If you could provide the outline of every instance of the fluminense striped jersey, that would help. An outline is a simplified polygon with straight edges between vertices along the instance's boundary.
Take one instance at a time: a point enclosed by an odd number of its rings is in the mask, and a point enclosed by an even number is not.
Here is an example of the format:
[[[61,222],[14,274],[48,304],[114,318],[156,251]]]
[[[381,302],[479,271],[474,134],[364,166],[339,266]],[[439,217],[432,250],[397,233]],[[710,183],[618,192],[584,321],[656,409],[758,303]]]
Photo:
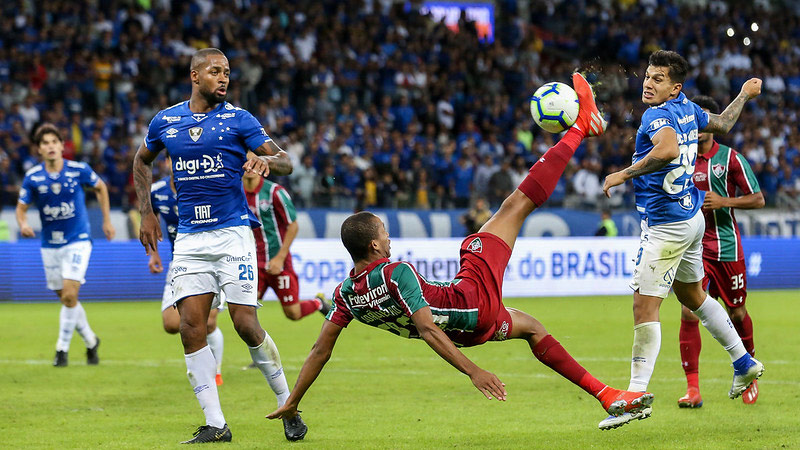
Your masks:
[[[256,191],[251,204],[256,207],[255,211],[262,225],[260,230],[255,230],[256,233],[260,233],[265,243],[267,260],[271,259],[277,255],[283,243],[287,228],[292,223],[296,221],[296,209],[287,191],[280,185],[268,180],[262,180],[260,186]],[[288,261],[291,255],[286,255]],[[248,198],[249,204],[252,199]]]
[[[748,162],[741,154],[726,146],[714,143],[710,151],[702,155],[698,155],[695,172],[693,176],[695,185],[702,191],[712,191],[723,197],[736,197],[738,188],[742,195],[760,192],[760,188],[756,178]],[[706,226],[703,242],[705,258],[721,261],[736,261],[744,259],[739,228],[735,218],[733,208],[721,208],[713,211],[704,211]]]
[[[354,319],[371,326],[386,330],[401,337],[412,338],[421,338],[410,316],[420,309],[429,306],[435,323],[458,345],[460,336],[475,329],[478,323],[478,310],[459,289],[459,283],[465,283],[458,279],[447,282],[428,281],[408,262],[392,262],[388,259],[381,259],[372,263],[356,275],[351,271],[350,276],[334,289],[333,308],[326,318],[339,326],[345,327]]]

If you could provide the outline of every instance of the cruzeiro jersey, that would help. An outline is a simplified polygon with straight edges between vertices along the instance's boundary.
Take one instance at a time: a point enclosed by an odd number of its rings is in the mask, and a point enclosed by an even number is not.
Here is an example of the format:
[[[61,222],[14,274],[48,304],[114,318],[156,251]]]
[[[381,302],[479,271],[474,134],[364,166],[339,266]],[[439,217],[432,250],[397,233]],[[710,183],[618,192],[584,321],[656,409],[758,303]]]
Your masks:
[[[177,233],[178,221],[179,223],[178,214],[177,198],[170,185],[170,178],[166,177],[156,182],[151,185],[151,203],[153,211],[161,217],[165,223],[169,240],[172,248],[174,243]]]
[[[90,240],[90,227],[85,202],[84,186],[95,187],[100,180],[98,176],[86,163],[64,160],[63,169],[57,173],[51,173],[46,170],[43,163],[32,167],[25,175],[19,195],[19,202],[26,204],[36,203],[42,226],[42,247],[59,247],[77,241]]]
[[[280,185],[268,180],[263,180],[261,187],[256,193],[255,203],[261,224],[260,232],[266,244],[266,251],[268,260],[276,256],[282,246],[287,227],[296,220],[296,211],[293,203],[287,191]],[[287,255],[287,260],[291,257]]]
[[[391,262],[387,259],[381,259],[371,264],[358,274],[353,273],[334,289],[333,306],[326,319],[344,328],[354,319],[371,326],[377,327],[406,338],[419,338],[420,336],[410,316],[421,308],[429,306],[435,323],[454,339],[450,332],[467,332],[474,331],[478,322],[478,308],[468,307],[467,300],[457,287],[459,279],[448,282],[435,282],[426,280],[412,265],[406,262]]]
[[[697,166],[693,177],[695,185],[702,191],[712,191],[723,197],[736,197],[738,188],[742,195],[746,195],[759,192],[760,188],[757,180],[748,162],[741,154],[726,146],[720,145],[715,142],[710,151],[698,157]],[[704,211],[706,226],[703,242],[705,258],[721,261],[736,261],[744,259],[739,228],[735,217],[733,208],[721,208],[716,210]]]
[[[150,123],[144,145],[151,151],[158,152],[165,147],[171,157],[178,202],[179,216],[178,232],[183,233],[204,231],[242,225],[251,226],[251,214],[246,201],[242,183],[243,168],[248,150],[256,149],[271,139],[256,119],[247,111],[224,102],[208,113],[191,113],[189,102],[185,101],[159,112]]]
[[[697,155],[698,131],[704,129],[708,123],[708,114],[681,93],[677,98],[649,108],[643,115],[637,134],[633,159],[634,164],[644,158],[653,148],[652,138],[665,128],[671,128],[676,132],[680,155],[659,171],[633,178],[636,207],[642,218],[649,226],[687,220],[694,216],[701,206],[701,196],[692,181]]]

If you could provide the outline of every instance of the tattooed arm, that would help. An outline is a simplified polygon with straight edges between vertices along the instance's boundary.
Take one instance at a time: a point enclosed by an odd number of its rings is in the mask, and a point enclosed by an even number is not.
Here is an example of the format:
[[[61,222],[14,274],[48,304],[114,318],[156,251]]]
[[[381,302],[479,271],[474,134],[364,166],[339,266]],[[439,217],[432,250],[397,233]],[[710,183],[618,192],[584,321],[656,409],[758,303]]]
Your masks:
[[[739,94],[725,109],[720,115],[709,113],[709,120],[707,126],[702,131],[709,132],[715,134],[725,134],[730,131],[738,119],[747,101],[758,96],[761,91],[762,80],[756,78],[752,78],[743,84],[742,88]]]
[[[292,173],[293,169],[292,163],[287,153],[280,148],[273,140],[264,143],[252,151],[257,157],[248,159],[244,166],[244,170],[256,173],[265,177],[271,173],[278,175],[288,175]]]
[[[680,156],[676,133],[674,129],[665,127],[656,134],[652,139],[654,146],[646,156],[634,164],[627,168],[617,172],[608,175],[604,181],[603,190],[606,196],[610,197],[609,190],[613,187],[621,184],[633,178],[658,171],[666,166],[672,161]]]
[[[152,181],[152,164],[158,154],[149,151],[144,144],[141,144],[134,158],[133,165],[134,183],[135,189],[139,203],[139,208],[141,217],[140,232],[140,241],[145,248],[147,254],[157,251],[157,242],[162,240],[161,226],[158,219],[153,211],[150,198]]]

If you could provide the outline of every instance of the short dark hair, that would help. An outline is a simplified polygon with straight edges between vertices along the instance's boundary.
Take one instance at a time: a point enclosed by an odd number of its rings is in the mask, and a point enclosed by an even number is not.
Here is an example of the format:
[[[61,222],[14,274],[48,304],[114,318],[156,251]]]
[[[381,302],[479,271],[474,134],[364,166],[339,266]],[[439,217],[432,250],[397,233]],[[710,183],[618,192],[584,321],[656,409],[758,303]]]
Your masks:
[[[366,259],[369,255],[369,247],[371,242],[379,237],[378,232],[379,228],[378,223],[378,217],[372,213],[367,211],[363,211],[352,215],[343,222],[341,228],[341,240],[354,262]]]
[[[50,123],[44,123],[38,127],[34,133],[33,137],[33,141],[37,146],[40,145],[45,135],[50,134],[55,135],[57,139],[61,142],[65,141],[64,140],[58,128],[54,124]]]
[[[699,95],[692,98],[692,102],[714,114],[719,114],[720,108],[719,104],[715,101],[712,97],[703,95]]]
[[[676,52],[665,50],[657,50],[650,55],[649,60],[649,65],[660,67],[667,67],[670,80],[676,83],[683,83],[685,80],[688,73],[689,65],[685,58]]]
[[[195,52],[191,59],[190,66],[190,70],[194,71],[198,69],[202,64],[204,64],[208,56],[214,54],[225,56],[223,52],[216,48],[204,48]]]

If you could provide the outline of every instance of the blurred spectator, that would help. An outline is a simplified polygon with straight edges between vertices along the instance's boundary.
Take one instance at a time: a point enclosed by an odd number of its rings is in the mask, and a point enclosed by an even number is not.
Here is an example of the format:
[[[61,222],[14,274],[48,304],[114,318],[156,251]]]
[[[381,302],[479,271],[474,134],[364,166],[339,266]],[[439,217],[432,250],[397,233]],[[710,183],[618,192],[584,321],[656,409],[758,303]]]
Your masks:
[[[487,201],[483,198],[479,196],[474,202],[472,207],[460,217],[460,221],[465,227],[467,231],[467,235],[477,233],[486,222],[491,218],[492,214],[491,210],[489,209]]]

